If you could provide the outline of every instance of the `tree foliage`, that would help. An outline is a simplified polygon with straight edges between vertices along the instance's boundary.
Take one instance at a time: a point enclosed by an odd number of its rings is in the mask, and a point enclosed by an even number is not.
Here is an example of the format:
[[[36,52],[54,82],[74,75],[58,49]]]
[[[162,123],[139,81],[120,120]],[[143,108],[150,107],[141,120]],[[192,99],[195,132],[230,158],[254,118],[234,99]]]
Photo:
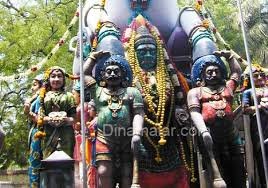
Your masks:
[[[9,1],[0,1],[0,68],[3,76],[8,75],[15,75],[28,69],[35,65],[50,53],[52,49],[59,41],[64,33],[68,28],[68,24],[75,15],[77,7],[77,1],[63,0],[57,4],[50,0],[46,5],[43,1],[31,1],[35,4],[29,4],[21,7],[17,7]],[[13,80],[5,81],[0,82],[1,91],[0,92],[0,125],[4,128],[6,135],[4,147],[0,155],[0,168],[7,168],[11,165],[22,166],[27,166],[27,158],[28,154],[27,143],[29,129],[27,123],[27,119],[23,112],[23,105],[25,98],[30,96],[29,87],[32,78],[50,66],[58,65],[70,72],[72,66],[73,54],[68,52],[68,40],[66,43],[60,47],[59,51],[50,59],[46,63],[42,69],[36,73],[34,73],[28,78],[20,78]],[[77,25],[71,31],[73,37],[77,32]]]

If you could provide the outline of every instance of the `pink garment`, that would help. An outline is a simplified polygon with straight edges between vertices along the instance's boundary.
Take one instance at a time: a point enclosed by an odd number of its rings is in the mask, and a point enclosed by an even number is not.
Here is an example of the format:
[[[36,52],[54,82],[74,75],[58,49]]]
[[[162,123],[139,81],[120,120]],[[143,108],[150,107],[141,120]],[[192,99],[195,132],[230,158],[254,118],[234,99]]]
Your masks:
[[[81,153],[80,146],[82,142],[82,137],[80,133],[75,136],[75,144],[74,148],[73,159],[76,161],[81,161],[82,159]],[[84,113],[85,123],[87,122],[89,117],[88,116],[88,107],[87,103],[84,103]],[[78,122],[82,122],[80,121],[81,119],[81,105],[77,106],[76,110],[76,114],[77,116]]]
[[[79,134],[75,136],[75,144],[74,148],[73,159],[76,161],[81,161],[82,159],[81,153],[80,150],[80,146],[82,142],[82,138],[81,134]]]

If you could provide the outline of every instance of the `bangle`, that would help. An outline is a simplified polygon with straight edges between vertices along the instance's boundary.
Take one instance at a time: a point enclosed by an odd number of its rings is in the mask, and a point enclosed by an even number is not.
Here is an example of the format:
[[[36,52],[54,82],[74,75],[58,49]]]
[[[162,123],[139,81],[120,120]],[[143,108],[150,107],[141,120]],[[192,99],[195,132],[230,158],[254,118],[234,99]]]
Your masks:
[[[142,135],[139,133],[134,133],[133,136],[135,135],[140,136]]]
[[[203,130],[205,131],[201,132],[201,136],[205,133],[210,131],[206,130]]]

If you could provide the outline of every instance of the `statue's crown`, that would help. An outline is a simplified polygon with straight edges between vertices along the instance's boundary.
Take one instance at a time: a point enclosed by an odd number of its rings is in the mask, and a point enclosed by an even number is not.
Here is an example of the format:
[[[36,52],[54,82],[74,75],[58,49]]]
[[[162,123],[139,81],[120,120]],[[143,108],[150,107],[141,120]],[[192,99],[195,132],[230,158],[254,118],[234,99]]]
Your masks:
[[[137,32],[135,39],[135,47],[142,44],[151,44],[156,45],[156,41],[153,35],[151,34],[149,29],[146,24],[146,20],[142,15],[138,15],[135,19],[136,25],[136,34]]]

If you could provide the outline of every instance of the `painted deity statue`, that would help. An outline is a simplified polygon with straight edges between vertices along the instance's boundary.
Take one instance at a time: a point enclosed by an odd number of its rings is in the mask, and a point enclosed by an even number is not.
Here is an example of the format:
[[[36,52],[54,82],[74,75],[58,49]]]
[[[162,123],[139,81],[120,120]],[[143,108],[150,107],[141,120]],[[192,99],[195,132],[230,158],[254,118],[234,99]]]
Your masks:
[[[184,43],[188,43],[188,39],[186,35],[179,25],[177,21],[179,16],[180,10],[177,4],[177,0],[169,0],[168,3],[166,1],[158,0],[150,1],[152,0],[119,0],[115,1],[109,0],[104,1],[100,0],[89,0],[85,2],[83,19],[84,21],[85,30],[90,39],[95,31],[99,22],[108,21],[112,22],[120,28],[118,32],[123,33],[133,19],[140,14],[147,18],[151,23],[157,27],[162,35],[164,41],[170,48],[174,49],[174,57],[180,55],[184,55],[184,52],[189,54],[190,54],[190,49],[187,45],[187,52],[186,52]],[[79,58],[75,57],[74,59],[73,72],[75,74],[79,74]],[[173,41],[177,41],[176,39],[180,40],[176,46]],[[92,47],[92,40],[90,44]]]
[[[45,82],[44,87],[41,88],[39,97],[37,103],[40,107],[38,111],[38,117],[37,124],[39,131],[35,134],[35,138],[42,139],[42,149],[44,158],[46,158],[55,151],[60,138],[61,149],[70,156],[74,155],[73,154],[75,137],[74,136],[74,131],[72,126],[75,121],[76,113],[76,107],[74,98],[71,92],[65,92],[65,87],[66,77],[73,78],[67,74],[63,68],[55,66],[48,69],[45,73]]]
[[[258,128],[257,123],[253,98],[252,91],[249,81],[249,67],[244,72],[244,81],[243,86],[245,87],[245,91],[243,92],[242,105],[244,113],[250,115],[250,132],[252,141],[253,149],[253,155],[256,162],[259,178],[260,176],[260,187],[266,187],[264,170],[263,166],[262,153],[260,144]],[[253,77],[256,89],[256,95],[258,102],[258,107],[260,111],[261,124],[263,136],[264,140],[268,138],[268,128],[267,124],[268,112],[268,91],[266,83],[266,76],[263,68],[257,64],[252,65],[253,71]],[[266,157],[268,157],[267,153],[268,151],[268,145],[265,143],[265,149]]]
[[[96,162],[96,139],[97,119],[97,114],[96,105],[93,99],[89,102],[88,103],[88,111],[87,111],[89,118],[87,123],[86,124],[87,133],[86,146],[86,162],[88,166],[87,177],[88,177],[87,181],[88,179],[87,185],[91,188],[97,188],[97,181]]]
[[[75,161],[75,165],[76,177],[80,177],[79,178],[80,181],[82,178],[83,172],[82,163],[81,146],[82,142],[81,127],[81,113],[80,94],[80,82],[78,81],[74,84],[73,88],[72,93],[74,97],[76,105],[76,117],[77,117],[76,121],[74,125],[75,135],[75,145],[74,149],[73,158]],[[84,104],[84,118],[85,122],[87,122],[89,118],[87,113],[88,109],[88,106],[86,101]],[[76,184],[80,183],[81,182],[77,182]]]
[[[235,187],[239,188],[246,187],[244,162],[243,157],[244,152],[243,147],[239,133],[236,127],[233,123],[234,114],[232,108],[232,102],[236,88],[237,88],[239,79],[240,79],[241,69],[238,63],[228,51],[222,51],[221,53],[217,52],[216,55],[209,55],[201,57],[194,63],[192,70],[192,79],[194,83],[197,83],[197,87],[190,90],[187,99],[191,117],[194,123],[201,135],[205,150],[204,154],[212,168],[212,179],[213,187]],[[228,61],[231,72],[229,81],[227,79],[227,70],[225,65],[218,55],[224,56]]]
[[[31,88],[32,94],[33,94],[31,98],[27,99],[26,100],[24,104],[24,113],[29,117],[30,129],[29,135],[28,138],[28,142],[30,151],[29,162],[29,172],[28,170],[29,177],[30,187],[39,187],[39,179],[40,177],[39,170],[41,167],[41,162],[43,155],[42,157],[41,143],[40,139],[35,139],[34,136],[38,129],[36,125],[35,120],[36,119],[39,107],[35,105],[37,101],[37,98],[39,94],[39,90],[42,86],[44,77],[43,74],[41,74],[36,76],[33,80]]]
[[[137,147],[140,141],[143,124],[143,102],[141,94],[136,88],[130,87],[132,80],[132,73],[127,61],[120,55],[111,54],[101,51],[96,52],[92,52],[88,59],[84,64],[85,80],[89,80],[92,79],[90,87],[91,93],[91,98],[94,99],[98,116],[97,121],[96,155],[95,158],[97,167],[98,179],[98,187],[103,188],[115,187],[115,183],[119,183],[121,188],[129,188],[131,184],[132,155],[131,146],[134,150],[134,154],[137,153]],[[92,69],[96,63],[95,74],[95,78],[92,77]],[[136,182],[132,182],[133,187]]]
[[[155,187],[162,188],[170,186],[184,188],[189,187],[188,176],[186,171],[185,164],[182,158],[182,150],[179,149],[183,144],[179,137],[175,135],[168,135],[168,131],[173,130],[179,131],[179,127],[185,125],[186,119],[179,117],[186,117],[187,113],[182,107],[185,103],[187,87],[187,83],[182,78],[179,72],[176,71],[168,58],[165,50],[163,41],[160,38],[158,30],[153,26],[143,17],[140,15],[133,20],[133,21],[125,32],[122,39],[125,46],[128,59],[133,72],[133,84],[142,94],[144,100],[145,112],[144,118],[145,122],[144,126],[148,132],[144,131],[139,159],[140,183],[141,187],[146,188]],[[182,116],[174,115],[180,111]],[[182,121],[183,123],[179,125]]]

